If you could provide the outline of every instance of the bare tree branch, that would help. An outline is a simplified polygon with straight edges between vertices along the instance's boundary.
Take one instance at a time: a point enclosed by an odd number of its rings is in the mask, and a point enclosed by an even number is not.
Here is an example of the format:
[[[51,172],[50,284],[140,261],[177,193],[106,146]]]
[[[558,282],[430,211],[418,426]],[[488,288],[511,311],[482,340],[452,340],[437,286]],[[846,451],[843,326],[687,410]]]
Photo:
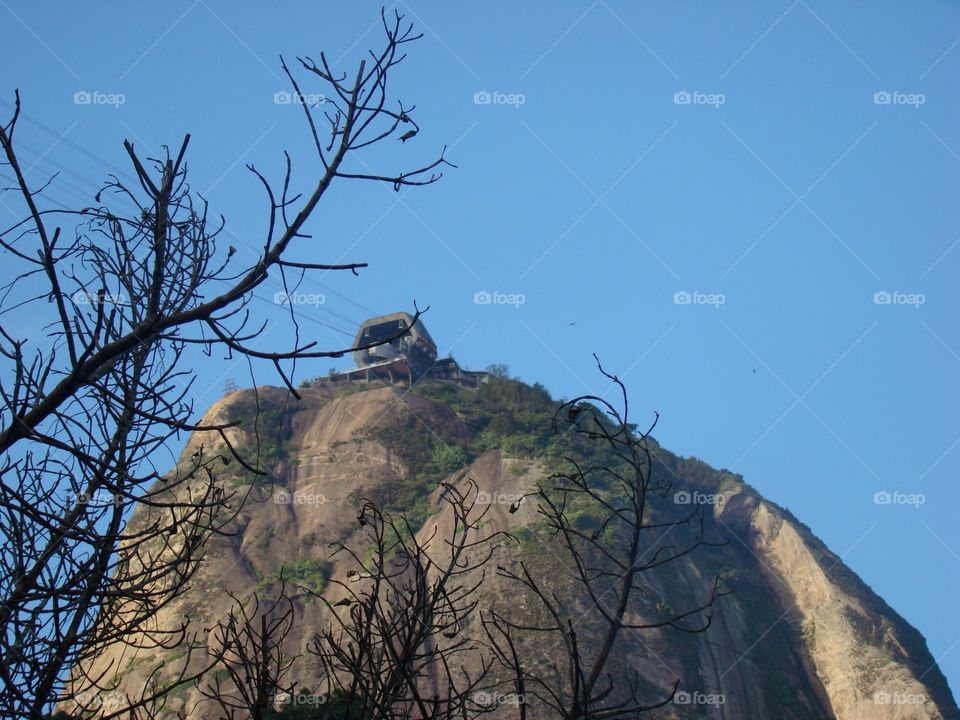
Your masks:
[[[383,14],[384,45],[350,75],[333,73],[322,54],[320,67],[300,61],[308,79],[323,84],[334,109],[320,117],[303,104],[320,165],[308,193],[290,194],[291,160],[277,189],[252,166],[248,167],[266,196],[266,236],[248,243],[262,248],[253,263],[241,264],[236,253],[217,244],[224,220],[210,217],[206,201],[189,188],[187,160],[190,136],[159,158],[143,158],[129,140],[123,146],[135,180],[111,176],[90,206],[63,211],[45,208],[43,193],[54,177],[35,182],[21,166],[14,140],[21,116],[19,92],[11,119],[0,128],[1,163],[10,169],[24,217],[0,234],[0,245],[14,278],[0,287],[0,634],[0,715],[12,718],[38,717],[56,702],[108,717],[130,712],[158,713],[167,690],[192,678],[186,670],[171,679],[157,675],[141,696],[104,709],[95,690],[107,691],[116,668],[92,670],[101,649],[119,641],[166,647],[192,643],[190,623],[172,629],[150,626],[158,611],[181,593],[201,559],[208,538],[226,532],[246,493],[226,490],[218,475],[223,463],[234,459],[251,472],[264,473],[256,460],[243,459],[229,441],[230,423],[201,423],[194,417],[188,347],[271,362],[294,398],[293,369],[297,360],[339,356],[357,348],[321,349],[315,341],[301,341],[297,317],[291,306],[292,346],[265,351],[254,346],[264,326],[254,303],[254,291],[272,277],[294,290],[308,272],[333,270],[357,273],[366,262],[330,263],[304,261],[291,255],[299,247],[316,256],[320,251],[304,228],[335,179],[375,179],[399,186],[429,184],[439,179],[444,156],[399,173],[356,173],[351,167],[355,153],[413,124],[408,107],[387,97],[388,77],[403,58],[401,47],[416,39],[399,13]],[[155,460],[182,433],[202,430],[219,434],[229,457],[202,451],[171,475],[156,471]],[[27,340],[11,329],[10,318],[41,330]],[[280,60],[299,99],[300,83]],[[128,521],[137,506],[143,521],[134,526]],[[291,287],[287,275],[300,275]]]

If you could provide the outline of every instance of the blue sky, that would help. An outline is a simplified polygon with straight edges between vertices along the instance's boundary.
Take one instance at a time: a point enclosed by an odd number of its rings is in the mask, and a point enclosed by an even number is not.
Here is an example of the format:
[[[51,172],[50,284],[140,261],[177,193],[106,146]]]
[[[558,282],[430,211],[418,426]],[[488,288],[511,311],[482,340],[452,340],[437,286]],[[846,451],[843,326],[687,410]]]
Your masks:
[[[305,282],[304,326],[323,346],[343,346],[364,317],[429,304],[425,322],[442,349],[470,368],[501,361],[523,380],[543,382],[557,397],[608,390],[594,369],[592,352],[628,383],[636,422],[661,412],[657,437],[667,448],[740,473],[767,497],[789,508],[890,604],[923,632],[955,691],[960,684],[960,533],[956,519],[960,465],[960,332],[956,320],[960,258],[960,131],[955,122],[960,106],[960,8],[950,3],[630,3],[599,0],[593,3],[396,3],[424,34],[395,75],[392,91],[415,109],[421,132],[412,142],[379,148],[361,160],[391,173],[433,159],[445,143],[453,169],[435,186],[408,191],[361,183],[336,185],[312,220],[297,254],[317,262],[367,261],[361,277],[331,273]],[[277,57],[326,53],[336,66],[351,71],[367,47],[380,47],[378,5],[371,3],[283,3],[41,4],[0,1],[3,79],[0,109],[7,116],[18,86],[26,116],[19,130],[22,156],[35,182],[61,170],[48,196],[52,203],[87,204],[108,172],[127,171],[121,143],[125,137],[149,155],[191,133],[191,182],[227,220],[227,240],[249,259],[264,238],[265,201],[245,162],[279,180],[284,148],[293,155],[295,187],[306,190],[318,171],[301,111],[273,99],[287,89]],[[198,361],[197,408],[217,400],[227,377],[249,385],[245,365]],[[346,360],[300,365],[300,379],[350,364]],[[265,348],[289,342],[287,327],[276,323],[262,339]],[[28,316],[9,329],[35,334]],[[307,94],[325,90],[300,72]],[[260,292],[267,312],[278,284]],[[875,504],[874,494],[895,493],[891,504]],[[275,382],[264,367],[257,382]]]

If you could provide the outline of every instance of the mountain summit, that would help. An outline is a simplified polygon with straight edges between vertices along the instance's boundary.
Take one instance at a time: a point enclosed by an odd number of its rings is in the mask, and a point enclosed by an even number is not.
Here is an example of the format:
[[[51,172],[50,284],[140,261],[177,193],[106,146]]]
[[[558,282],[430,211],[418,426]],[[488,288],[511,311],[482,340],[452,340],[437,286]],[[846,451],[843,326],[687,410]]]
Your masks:
[[[244,457],[259,457],[267,476],[257,476],[233,461],[219,476],[226,488],[248,493],[229,536],[213,538],[188,589],[155,617],[157,627],[174,627],[188,619],[201,649],[189,662],[199,664],[214,638],[211,629],[228,614],[236,597],[242,604],[277,593],[281,573],[291,590],[295,617],[285,643],[287,657],[296,658],[292,676],[298,687],[318,687],[324,669],[306,649],[327,624],[330,608],[315,595],[336,603],[356,569],[348,556],[330,554],[331,542],[362,547],[365,527],[359,515],[365,498],[391,513],[404,513],[419,538],[448,528],[439,484],[476,483],[478,501],[490,505],[484,529],[510,531],[527,566],[562,592],[569,569],[537,545],[539,514],[528,490],[544,480],[566,454],[568,438],[551,426],[557,404],[542,387],[500,377],[456,381],[425,377],[413,386],[382,379],[319,380],[302,389],[299,402],[285,390],[264,387],[233,392],[208,409],[204,422],[241,421],[228,437]],[[652,578],[641,601],[657,607],[682,607],[708,590],[716,576],[731,593],[717,600],[712,626],[704,633],[628,633],[611,666],[625,677],[636,676],[653,699],[680,687],[673,701],[649,715],[661,718],[812,719],[960,718],[946,681],[921,636],[788,511],[763,498],[739,476],[666,451],[651,439],[652,476],[671,483],[671,492],[657,499],[665,518],[699,503],[704,510],[704,533],[725,543],[686,555]],[[111,647],[93,662],[117,682],[116,691],[139,695],[151,674],[171,676],[188,657],[183,648],[139,648],[135,637],[130,643]],[[508,607],[523,615],[526,601],[492,571],[478,588],[479,607]],[[186,684],[173,692],[164,712],[216,718],[193,685]],[[198,433],[189,438],[180,463],[196,452],[224,452],[222,439]],[[133,528],[149,521],[150,511],[141,507],[130,521]],[[531,640],[533,650],[548,658],[551,650]],[[579,642],[591,643],[590,629],[584,627]]]

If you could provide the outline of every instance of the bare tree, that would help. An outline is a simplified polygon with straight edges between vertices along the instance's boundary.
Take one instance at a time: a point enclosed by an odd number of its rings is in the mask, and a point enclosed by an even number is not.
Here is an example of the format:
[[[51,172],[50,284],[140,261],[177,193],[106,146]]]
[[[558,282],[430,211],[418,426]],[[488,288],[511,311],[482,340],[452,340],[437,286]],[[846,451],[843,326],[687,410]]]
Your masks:
[[[396,518],[364,500],[357,517],[366,541],[360,550],[335,542],[332,556],[346,555],[356,569],[348,570],[345,582],[334,578],[323,595],[306,586],[295,590],[319,598],[329,612],[329,621],[306,649],[319,660],[324,678],[308,693],[282,681],[291,672],[297,657],[285,657],[282,648],[291,626],[295,606],[281,577],[279,595],[263,614],[256,593],[249,609],[236,597],[235,610],[214,628],[216,664],[221,674],[209,675],[200,693],[217,707],[222,718],[268,718],[288,716],[318,718],[435,718],[474,717],[489,710],[473,701],[474,691],[488,682],[487,675],[494,659],[486,645],[470,635],[466,625],[476,614],[486,567],[496,549],[500,533],[481,537],[480,528],[490,508],[477,503],[478,487],[469,480],[463,489],[444,484],[441,503],[449,512],[449,524],[442,532],[438,526],[420,540],[403,517]],[[473,674],[463,668],[476,659],[480,668]]]
[[[596,452],[581,460],[567,457],[568,469],[554,475],[531,492],[565,569],[565,590],[559,591],[520,560],[496,571],[539,605],[544,621],[535,623],[511,613],[488,611],[483,628],[501,666],[510,673],[508,685],[515,691],[519,718],[526,718],[529,705],[536,704],[550,716],[573,720],[631,718],[669,703],[677,692],[678,682],[654,701],[644,696],[636,676],[614,675],[611,658],[626,634],[668,629],[700,634],[710,626],[715,602],[724,594],[717,577],[702,599],[681,610],[640,615],[635,602],[650,589],[644,578],[657,569],[675,563],[701,546],[722,544],[705,540],[703,511],[696,505],[684,517],[653,516],[655,503],[670,491],[670,482],[655,479],[648,437],[656,424],[656,418],[645,432],[637,434],[628,417],[627,390],[619,378],[605,371],[597,360],[599,371],[619,388],[621,408],[599,396],[585,395],[563,403],[554,417],[554,427],[564,424],[596,445]],[[524,653],[523,638],[544,637],[557,654],[540,662]]]
[[[358,551],[338,543],[334,554],[348,554],[357,569],[348,571],[347,582],[334,581],[344,597],[332,602],[324,598],[332,616],[328,625],[307,650],[319,658],[325,672],[326,696],[339,698],[348,717],[379,718],[439,718],[472,717],[482,710],[473,700],[474,691],[483,686],[493,660],[483,643],[468,633],[467,624],[477,611],[486,566],[496,549],[499,533],[482,537],[479,530],[490,507],[477,504],[477,486],[471,481],[462,489],[444,483],[441,502],[448,513],[449,525],[442,532],[437,525],[420,540],[403,517],[396,519],[365,500],[357,520],[367,530],[368,550]],[[471,673],[465,669],[472,656],[478,669]]]
[[[652,694],[641,676],[613,666],[632,634],[674,630],[695,635],[710,628],[715,602],[726,593],[717,579],[683,610],[642,601],[656,596],[650,576],[660,568],[675,572],[683,558],[703,546],[721,545],[704,538],[704,514],[698,506],[680,513],[664,501],[672,486],[654,475],[648,437],[656,422],[640,434],[629,421],[626,389],[620,379],[599,368],[621,393],[622,407],[590,394],[562,403],[554,416],[554,429],[586,440],[566,459],[566,469],[551,475],[524,496],[537,503],[540,531],[521,540],[503,531],[486,531],[488,506],[478,509],[475,481],[443,486],[442,506],[419,533],[366,501],[357,519],[367,531],[367,546],[350,549],[339,543],[335,552],[348,554],[354,567],[338,585],[342,598],[327,592],[331,621],[308,650],[322,659],[327,693],[335,693],[358,718],[471,718],[491,713],[498,717],[559,717],[571,720],[634,718],[671,702],[679,682]],[[481,591],[493,563],[509,597],[484,596]],[[517,547],[554,557],[551,571],[531,567]]]
[[[226,619],[219,620],[213,630],[215,669],[199,687],[204,698],[216,706],[224,718],[262,720],[272,717],[274,706],[293,692],[293,686],[284,685],[284,678],[297,658],[285,656],[283,647],[294,618],[294,605],[286,592],[286,584],[281,576],[279,592],[267,608],[261,609],[260,599],[255,592],[249,605],[234,596],[234,607]]]
[[[297,359],[339,356],[355,348],[322,350],[312,341],[302,341],[293,307],[288,308],[296,339],[287,350],[263,351],[254,346],[264,324],[257,319],[254,292],[270,277],[279,277],[288,294],[313,270],[359,271],[366,263],[325,264],[292,259],[297,246],[320,252],[305,231],[308,220],[335,179],[382,181],[395,188],[435,183],[446,160],[442,156],[412,170],[383,174],[354,167],[351,159],[368,147],[401,133],[407,138],[419,131],[409,107],[388,98],[388,79],[416,35],[399,14],[382,15],[385,44],[348,75],[334,70],[325,57],[299,59],[301,73],[322,85],[328,101],[322,114],[305,102],[299,83],[284,61],[282,65],[303,109],[319,165],[314,186],[306,194],[291,194],[291,160],[277,189],[252,166],[248,166],[265,192],[268,223],[256,262],[241,265],[235,251],[217,244],[223,221],[210,219],[206,202],[187,185],[188,135],[175,152],[154,160],[142,158],[129,141],[123,144],[137,182],[112,177],[90,206],[66,211],[44,207],[44,191],[54,178],[36,182],[19,161],[14,138],[20,117],[19,91],[13,116],[0,129],[3,163],[15,179],[8,191],[22,202],[23,219],[0,232],[0,244],[13,279],[0,288],[0,353],[4,357],[0,402],[0,715],[11,718],[38,718],[56,702],[78,706],[84,711],[110,718],[155,704],[171,686],[196,679],[183,673],[167,684],[153,684],[139,697],[106,707],[97,692],[111,689],[111,669],[91,675],[88,662],[106,647],[135,635],[140,646],[191,646],[187,621],[175,629],[150,626],[158,610],[180,594],[196,568],[207,539],[224,530],[245,497],[226,492],[216,478],[219,466],[232,459],[259,473],[256,458],[246,460],[229,445],[228,424],[201,425],[194,418],[188,348],[270,362],[296,398],[292,375]],[[181,432],[217,432],[230,449],[230,459],[198,451],[190,466],[164,476],[155,468],[158,456]],[[127,526],[132,508],[146,507],[145,523]],[[23,338],[25,327],[43,327],[42,333]]]

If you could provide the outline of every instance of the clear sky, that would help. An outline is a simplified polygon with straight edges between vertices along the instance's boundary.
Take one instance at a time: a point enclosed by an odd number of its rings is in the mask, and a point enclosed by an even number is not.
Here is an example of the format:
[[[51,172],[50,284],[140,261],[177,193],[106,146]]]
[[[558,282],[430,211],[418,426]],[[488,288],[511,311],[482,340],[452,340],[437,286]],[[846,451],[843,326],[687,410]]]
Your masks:
[[[924,635],[955,691],[960,685],[960,522],[960,328],[958,322],[960,147],[960,5],[946,2],[595,2],[395,3],[424,34],[395,75],[392,92],[416,108],[419,136],[368,155],[363,161],[391,173],[431,160],[444,144],[457,167],[434,186],[396,193],[386,186],[341,183],[312,218],[298,254],[315,262],[366,261],[372,265],[358,277],[334,273],[305,282],[304,328],[327,348],[348,344],[358,323],[371,315],[430,305],[425,322],[442,350],[473,369],[499,361],[524,380],[542,382],[557,397],[605,391],[590,353],[628,382],[635,422],[662,414],[656,436],[667,448],[742,474],[767,497],[787,507]],[[125,172],[124,137],[149,155],[191,133],[191,182],[227,220],[227,240],[249,259],[262,242],[266,219],[263,193],[244,165],[250,162],[279,181],[284,148],[293,154],[296,189],[306,190],[318,171],[300,109],[273,99],[287,88],[277,58],[326,53],[335,66],[352,73],[365,48],[380,47],[378,4],[249,2],[81,3],[0,1],[0,112],[8,116],[18,86],[26,116],[19,130],[22,156],[35,184],[60,170],[48,198],[66,205],[87,204],[108,172]],[[249,385],[246,365],[198,360],[197,408],[218,399],[227,378]],[[346,359],[300,366],[299,379],[350,365]],[[290,337],[281,323],[263,337],[263,347],[282,347]],[[12,334],[37,335],[29,319],[4,320]],[[306,93],[325,91],[300,71]],[[0,215],[10,221],[9,198],[0,198]],[[278,284],[259,293],[268,308]],[[277,381],[262,367],[257,382]]]

